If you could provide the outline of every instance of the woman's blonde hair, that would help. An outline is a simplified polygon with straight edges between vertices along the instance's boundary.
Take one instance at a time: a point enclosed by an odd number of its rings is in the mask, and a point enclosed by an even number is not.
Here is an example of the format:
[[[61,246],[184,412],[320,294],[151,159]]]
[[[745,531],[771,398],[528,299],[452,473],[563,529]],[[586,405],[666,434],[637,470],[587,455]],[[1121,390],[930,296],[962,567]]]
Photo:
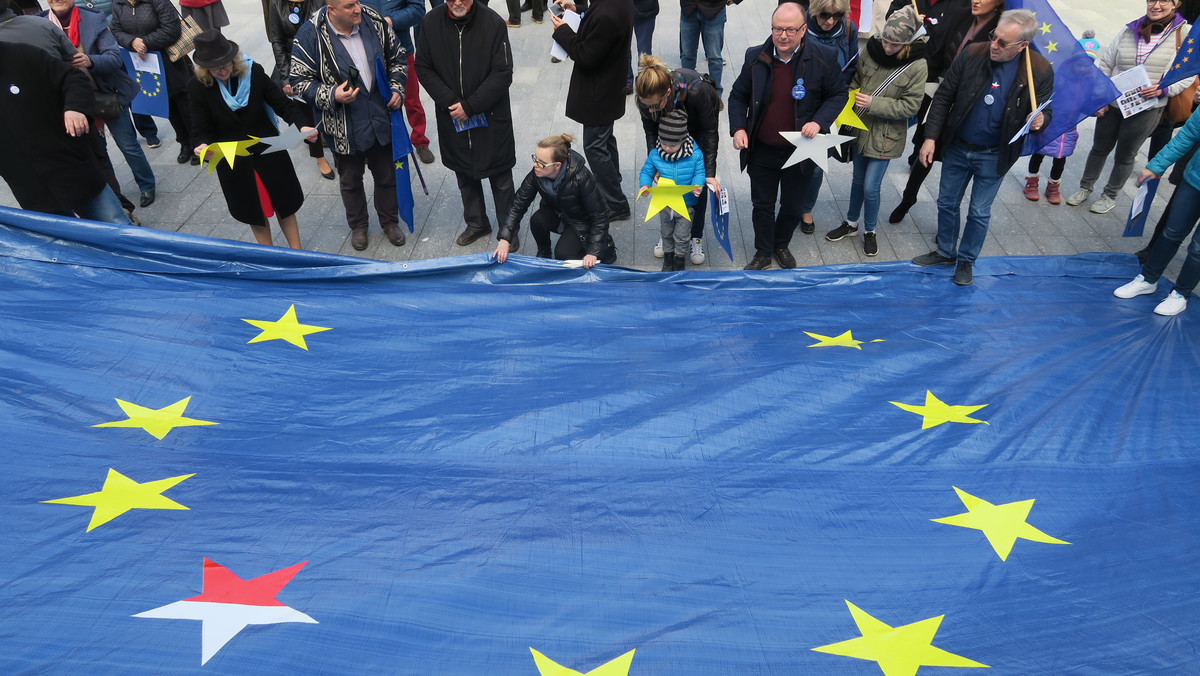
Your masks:
[[[239,48],[232,60],[233,66],[231,77],[244,77],[248,74],[248,69],[245,63],[243,53]],[[196,77],[205,87],[212,87],[215,80],[209,68],[198,65],[194,65],[194,72]]]
[[[809,5],[808,16],[812,17],[822,12],[833,14],[838,13],[849,14],[849,0],[812,0]]]
[[[552,156],[555,162],[563,162],[569,157],[570,145],[574,138],[573,136],[563,133],[544,138],[537,143],[537,147],[553,149]]]
[[[639,57],[639,71],[635,81],[635,88],[637,96],[644,99],[660,96],[670,90],[672,83],[672,78],[670,70],[662,59],[656,56],[642,53]]]

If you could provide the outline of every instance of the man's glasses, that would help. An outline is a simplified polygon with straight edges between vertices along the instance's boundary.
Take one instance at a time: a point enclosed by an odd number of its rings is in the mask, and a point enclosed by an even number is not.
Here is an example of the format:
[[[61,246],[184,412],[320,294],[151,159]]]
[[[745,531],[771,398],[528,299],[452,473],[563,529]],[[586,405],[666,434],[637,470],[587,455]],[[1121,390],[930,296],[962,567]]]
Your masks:
[[[531,158],[536,169],[545,169],[556,164],[559,164],[559,162],[553,162],[547,163],[541,160],[534,153]]]
[[[835,13],[820,12],[818,15],[821,21],[837,20],[839,21],[844,18],[845,14],[841,12]]]
[[[799,27],[786,27],[788,28],[772,26],[771,29],[773,34],[778,35],[796,36],[804,27],[807,24],[803,24]]]
[[[997,43],[1002,48],[1008,48],[1008,47],[1021,44],[1027,41],[1019,40],[1011,43],[997,37],[996,33],[993,29],[988,35],[989,41]]]

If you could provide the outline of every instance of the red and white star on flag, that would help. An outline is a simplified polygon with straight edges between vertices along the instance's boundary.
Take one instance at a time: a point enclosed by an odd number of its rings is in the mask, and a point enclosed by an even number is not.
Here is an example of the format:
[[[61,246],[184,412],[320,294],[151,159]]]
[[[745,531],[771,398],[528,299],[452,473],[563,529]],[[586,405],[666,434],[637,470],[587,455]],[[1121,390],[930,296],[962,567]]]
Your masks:
[[[202,620],[202,666],[245,626],[284,623],[318,623],[313,618],[278,601],[275,597],[305,565],[307,561],[245,581],[225,567],[205,557],[204,561],[202,594],[134,615],[141,618]]]

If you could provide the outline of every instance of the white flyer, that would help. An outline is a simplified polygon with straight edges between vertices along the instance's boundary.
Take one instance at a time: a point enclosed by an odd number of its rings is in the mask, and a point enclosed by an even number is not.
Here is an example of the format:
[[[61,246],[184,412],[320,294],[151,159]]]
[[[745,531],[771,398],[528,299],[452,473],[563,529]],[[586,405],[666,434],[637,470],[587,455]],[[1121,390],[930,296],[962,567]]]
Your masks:
[[[577,13],[571,10],[564,10],[561,17],[573,31],[577,31],[582,17]],[[551,56],[565,61],[568,57],[564,48],[556,41],[552,40],[552,46],[550,52]]]
[[[1132,68],[1116,75],[1110,79],[1121,93],[1116,102],[1124,118],[1128,118],[1137,113],[1155,106],[1157,99],[1145,99],[1137,92],[1142,88],[1151,85],[1149,76],[1144,65],[1140,64]]]

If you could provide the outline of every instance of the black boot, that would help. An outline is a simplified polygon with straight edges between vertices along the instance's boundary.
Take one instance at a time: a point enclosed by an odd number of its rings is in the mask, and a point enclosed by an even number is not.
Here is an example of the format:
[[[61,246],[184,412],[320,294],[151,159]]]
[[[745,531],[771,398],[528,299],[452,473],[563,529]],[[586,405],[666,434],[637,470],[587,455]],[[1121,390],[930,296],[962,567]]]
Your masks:
[[[667,272],[675,270],[675,255],[672,251],[664,254],[661,271]]]

